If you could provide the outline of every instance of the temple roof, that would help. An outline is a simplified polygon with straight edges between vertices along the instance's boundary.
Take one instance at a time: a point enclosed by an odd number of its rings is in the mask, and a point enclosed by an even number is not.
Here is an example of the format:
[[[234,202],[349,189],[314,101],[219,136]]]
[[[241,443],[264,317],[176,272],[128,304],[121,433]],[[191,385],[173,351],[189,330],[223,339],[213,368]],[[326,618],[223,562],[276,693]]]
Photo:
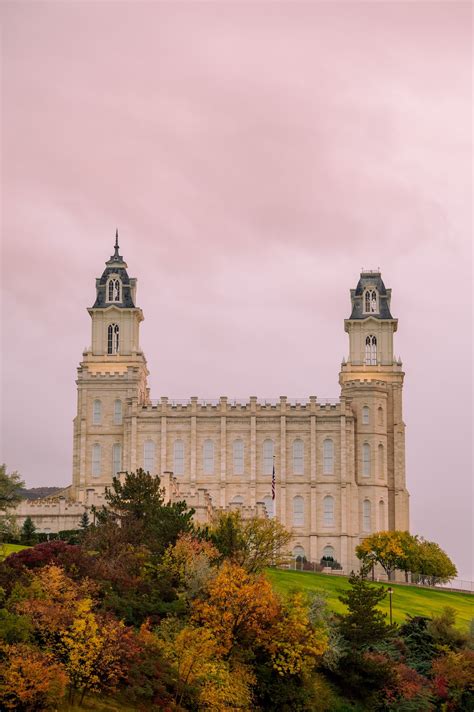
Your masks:
[[[351,320],[358,319],[374,318],[379,319],[393,319],[390,311],[391,289],[386,289],[379,270],[375,271],[362,271],[356,289],[351,291],[352,311],[350,318]],[[372,313],[368,313],[364,311],[363,297],[365,290],[370,288],[375,289],[378,294],[378,311]]]

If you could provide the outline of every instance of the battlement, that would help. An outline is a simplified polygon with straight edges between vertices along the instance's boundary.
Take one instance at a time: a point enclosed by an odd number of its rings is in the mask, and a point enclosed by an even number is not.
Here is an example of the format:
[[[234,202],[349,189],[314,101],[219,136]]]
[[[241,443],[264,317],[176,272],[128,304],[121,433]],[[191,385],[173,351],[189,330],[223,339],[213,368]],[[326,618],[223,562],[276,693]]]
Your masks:
[[[339,410],[345,398],[318,398],[314,395],[307,398],[289,398],[283,395],[279,398],[259,399],[253,396],[246,399],[242,398],[230,398],[223,396],[218,399],[209,399],[194,397],[185,400],[163,397],[158,400],[151,400],[142,406],[142,410],[157,413],[161,415],[186,414],[190,415],[203,414],[216,414],[249,413],[254,414],[263,413],[268,414],[273,412],[277,414],[296,412],[307,413],[313,413],[319,410]]]

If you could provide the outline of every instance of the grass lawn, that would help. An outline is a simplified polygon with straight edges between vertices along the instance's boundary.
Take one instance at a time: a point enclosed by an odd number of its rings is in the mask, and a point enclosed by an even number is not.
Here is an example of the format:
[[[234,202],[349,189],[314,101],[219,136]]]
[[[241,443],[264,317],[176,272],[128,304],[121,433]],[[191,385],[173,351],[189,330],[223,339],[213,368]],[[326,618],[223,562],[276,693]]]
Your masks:
[[[393,591],[392,603],[393,607],[393,620],[398,623],[403,623],[407,614],[429,616],[440,613],[444,606],[450,606],[456,610],[458,627],[464,629],[468,628],[474,616],[474,596],[470,594],[400,585],[391,584]],[[268,577],[277,591],[284,594],[294,589],[324,594],[331,611],[343,613],[347,609],[338,599],[339,589],[349,589],[348,578],[338,575],[332,575],[320,573],[289,571],[277,569],[267,569]],[[379,607],[388,614],[389,608],[388,594]],[[383,584],[387,589],[389,584]]]
[[[21,550],[28,547],[22,545],[16,544],[0,543],[0,561],[7,557],[10,554]]]

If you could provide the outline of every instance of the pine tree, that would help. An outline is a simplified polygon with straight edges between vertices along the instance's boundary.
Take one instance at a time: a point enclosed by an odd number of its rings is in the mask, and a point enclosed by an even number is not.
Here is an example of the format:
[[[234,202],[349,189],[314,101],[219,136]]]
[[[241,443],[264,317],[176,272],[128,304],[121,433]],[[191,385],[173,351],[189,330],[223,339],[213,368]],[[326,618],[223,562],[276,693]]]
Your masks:
[[[79,526],[82,530],[86,530],[90,525],[89,515],[88,514],[87,510],[85,510],[82,515],[80,521]]]
[[[36,528],[30,516],[28,516],[25,520],[22,527],[20,537],[21,543],[27,546],[33,546],[37,541]]]
[[[383,586],[373,586],[364,577],[362,573],[358,574],[353,573],[349,579],[351,588],[340,595],[339,600],[347,606],[350,611],[345,615],[339,614],[339,631],[352,647],[358,649],[385,639],[391,634],[394,628],[386,623],[386,615],[375,607],[387,596],[386,591]]]

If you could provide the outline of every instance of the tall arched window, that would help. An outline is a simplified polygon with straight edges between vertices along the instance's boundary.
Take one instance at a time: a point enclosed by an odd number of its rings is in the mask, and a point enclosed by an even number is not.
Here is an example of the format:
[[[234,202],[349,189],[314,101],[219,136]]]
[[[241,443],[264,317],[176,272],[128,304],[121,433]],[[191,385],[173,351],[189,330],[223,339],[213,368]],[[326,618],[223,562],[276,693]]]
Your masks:
[[[263,474],[267,475],[273,473],[273,468],[274,442],[270,439],[265,439],[263,443]]]
[[[377,341],[376,336],[372,335],[367,335],[365,342],[365,365],[377,365]]]
[[[371,502],[366,499],[363,502],[363,532],[371,532]]]
[[[295,439],[293,443],[293,474],[304,475],[304,442],[300,439]]]
[[[173,452],[173,470],[175,475],[184,475],[184,443],[182,439],[178,439],[174,441]]]
[[[363,406],[362,411],[362,424],[367,425],[369,424],[369,407],[367,406]]]
[[[144,441],[143,450],[143,469],[153,475],[155,468],[155,444],[153,440],[148,439]]]
[[[384,501],[380,499],[379,504],[379,530],[381,531],[385,531],[386,527],[385,518],[385,508]]]
[[[214,474],[214,444],[212,440],[208,439],[203,442],[203,470],[205,474]]]
[[[322,555],[324,559],[331,559],[335,560],[335,551],[333,547],[329,545],[328,545],[324,547]]]
[[[382,444],[378,444],[378,474],[379,478],[384,478],[385,471],[384,464],[384,448]]]
[[[112,278],[108,283],[108,302],[121,302],[121,287],[120,280]]]
[[[120,399],[116,399],[114,403],[114,424],[117,425],[121,425],[122,423],[122,402]]]
[[[244,474],[244,443],[242,439],[236,439],[233,443],[233,471],[234,475],[240,475]]]
[[[116,324],[109,324],[108,329],[108,354],[119,354],[119,326]]]
[[[363,443],[362,448],[362,475],[365,477],[369,477],[371,473],[371,454],[370,445],[367,443]]]
[[[323,502],[323,520],[325,526],[330,526],[334,525],[334,501],[333,497],[328,495],[324,497]]]
[[[364,296],[364,313],[378,313],[378,308],[377,291],[374,289],[366,289]]]
[[[271,495],[268,495],[263,498],[263,502],[265,505],[268,516],[271,518],[274,516],[274,501]]]
[[[99,443],[94,443],[92,447],[92,476],[101,476],[101,447]]]
[[[304,500],[302,496],[297,496],[293,498],[293,526],[304,526]]]
[[[122,448],[120,443],[114,443],[112,450],[112,460],[113,468],[112,472],[115,477],[122,469]]]
[[[334,470],[334,442],[330,439],[325,439],[323,443],[323,474],[333,474]]]
[[[385,425],[384,424],[384,416],[383,409],[380,405],[378,408],[378,424],[381,426]]]
[[[100,400],[96,398],[93,402],[93,411],[92,424],[95,425],[101,425],[102,419],[102,405]]]

